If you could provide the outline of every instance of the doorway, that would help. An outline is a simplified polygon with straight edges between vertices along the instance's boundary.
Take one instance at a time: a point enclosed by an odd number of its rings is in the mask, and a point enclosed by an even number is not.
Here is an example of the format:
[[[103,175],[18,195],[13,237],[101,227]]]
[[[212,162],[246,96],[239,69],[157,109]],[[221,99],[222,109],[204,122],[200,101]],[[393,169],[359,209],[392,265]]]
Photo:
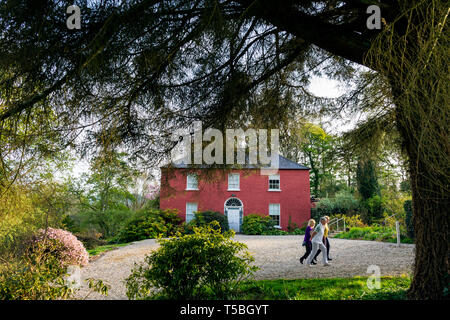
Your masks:
[[[229,198],[225,203],[224,210],[225,214],[228,218],[229,228],[233,230],[238,233],[240,230],[243,218],[243,206],[242,201],[237,198]]]

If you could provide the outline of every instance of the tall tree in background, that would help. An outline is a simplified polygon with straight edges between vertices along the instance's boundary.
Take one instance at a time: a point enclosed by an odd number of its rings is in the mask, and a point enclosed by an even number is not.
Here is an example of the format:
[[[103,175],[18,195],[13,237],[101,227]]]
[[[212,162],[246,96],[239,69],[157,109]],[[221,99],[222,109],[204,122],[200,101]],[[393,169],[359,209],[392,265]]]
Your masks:
[[[114,151],[102,151],[100,154],[92,159],[90,169],[91,172],[86,181],[88,191],[89,207],[96,211],[103,211],[117,209],[126,209],[128,206],[128,202],[132,203],[135,199],[131,191],[134,182],[139,173],[130,166],[125,159],[125,154]]]
[[[379,193],[379,187],[374,160],[369,159],[365,161],[359,160],[357,166],[357,181],[358,191],[360,195],[363,200],[367,200],[372,197]]]
[[[368,159],[364,160],[359,160],[357,165],[356,176],[358,191],[361,197],[361,203],[365,211],[363,215],[364,219],[366,223],[371,223],[382,217],[383,211],[383,206],[381,202],[380,187],[379,187],[375,163],[372,159]]]
[[[304,164],[310,168],[310,177],[311,193],[317,197],[322,196],[323,186],[326,180],[332,180],[334,177],[333,172],[333,161],[332,157],[333,145],[333,137],[325,132],[320,126],[301,120],[297,122],[293,122],[289,127],[287,135],[286,133],[287,138],[282,139],[281,146],[281,150],[285,156],[297,162]]]
[[[448,3],[436,0],[392,0],[372,1],[360,0],[324,1],[290,0],[276,5],[270,0],[205,0],[191,1],[135,0],[120,4],[116,1],[81,1],[83,21],[79,32],[66,29],[65,2],[5,0],[0,3],[0,143],[21,132],[25,146],[36,135],[16,125],[38,114],[42,116],[41,134],[61,133],[58,147],[68,146],[88,125],[84,148],[99,142],[95,139],[96,123],[103,121],[122,145],[144,165],[157,163],[176,143],[169,139],[174,129],[190,125],[193,120],[204,120],[204,126],[226,127],[259,119],[285,120],[293,104],[283,104],[290,96],[305,113],[327,113],[337,117],[346,111],[350,116],[362,111],[372,113],[360,127],[360,137],[377,137],[380,131],[395,130],[400,134],[402,146],[408,156],[416,237],[416,256],[413,281],[409,293],[410,298],[442,298],[448,282],[449,258],[449,231],[448,218],[450,176],[449,105],[448,41]],[[321,74],[347,81],[358,75],[359,82],[354,91],[334,102],[313,97],[307,89],[308,81],[313,74]],[[380,5],[384,23],[382,30],[368,30],[366,10],[369,4]],[[265,91],[270,93],[271,108],[258,109],[259,96]],[[367,66],[370,70],[359,71],[355,64]],[[50,109],[53,115],[50,122],[45,117]],[[1,153],[2,161],[13,153]]]

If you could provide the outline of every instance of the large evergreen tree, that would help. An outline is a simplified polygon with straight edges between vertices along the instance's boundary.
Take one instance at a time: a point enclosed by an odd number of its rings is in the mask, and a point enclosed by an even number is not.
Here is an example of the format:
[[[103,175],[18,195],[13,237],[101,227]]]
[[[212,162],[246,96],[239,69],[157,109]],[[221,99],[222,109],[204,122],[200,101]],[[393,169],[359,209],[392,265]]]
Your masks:
[[[357,165],[357,170],[356,174],[358,191],[362,199],[363,200],[367,200],[372,197],[379,193],[379,188],[377,176],[374,161],[370,159],[364,161],[360,160]]]
[[[119,1],[79,1],[82,15],[81,30],[67,30],[64,13],[68,4],[60,1],[5,0],[0,3],[0,142],[5,145],[19,135],[21,139],[16,148],[1,149],[1,173],[12,171],[8,163],[19,154],[23,145],[40,145],[39,154],[45,154],[72,143],[83,129],[89,126],[82,149],[101,142],[99,131],[109,134],[112,143],[126,147],[141,163],[151,165],[175,145],[169,138],[174,129],[191,124],[193,120],[203,120],[205,126],[223,127],[253,123],[282,126],[299,105],[304,112],[327,112],[336,116],[344,112],[372,111],[361,132],[366,137],[377,137],[377,131],[398,130],[409,160],[416,240],[416,256],[413,280],[409,294],[411,298],[442,298],[449,271],[449,227],[448,222],[450,162],[448,80],[448,6],[445,1],[431,0],[341,0],[316,1],[291,0],[276,4],[268,0],[171,0],[134,0],[123,4]],[[360,80],[356,89],[335,103],[325,99],[316,99],[306,89],[310,75],[320,73],[347,81],[358,74]],[[384,23],[382,30],[369,30],[366,25],[368,4],[380,5]],[[58,139],[50,149],[40,137],[58,132]],[[357,64],[370,68],[361,71]],[[2,174],[3,179],[12,175]]]

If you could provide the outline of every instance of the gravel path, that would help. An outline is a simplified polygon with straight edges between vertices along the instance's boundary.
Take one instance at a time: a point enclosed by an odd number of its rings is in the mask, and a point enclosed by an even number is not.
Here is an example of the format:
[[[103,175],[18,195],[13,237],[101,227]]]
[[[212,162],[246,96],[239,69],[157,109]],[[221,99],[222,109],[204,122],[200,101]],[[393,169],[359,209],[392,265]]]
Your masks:
[[[398,275],[412,271],[412,266],[414,258],[414,245],[402,244],[399,248],[394,244],[371,241],[336,239],[330,239],[331,249],[332,266],[324,267],[320,263],[312,268],[300,264],[298,259],[304,252],[304,248],[300,246],[304,236],[258,236],[236,235],[235,240],[246,243],[250,252],[255,257],[255,264],[261,268],[255,275],[255,279],[279,279],[349,277],[369,275],[367,269],[369,265],[376,265],[380,267],[381,275]],[[124,279],[128,277],[135,262],[141,262],[147,254],[159,246],[153,238],[133,243],[106,253],[81,270],[82,279],[92,278],[101,279],[110,286],[109,294],[105,297],[94,293],[90,294],[88,299],[127,299]],[[79,297],[84,297],[88,291],[83,286],[79,293]],[[322,261],[320,255],[318,261]]]

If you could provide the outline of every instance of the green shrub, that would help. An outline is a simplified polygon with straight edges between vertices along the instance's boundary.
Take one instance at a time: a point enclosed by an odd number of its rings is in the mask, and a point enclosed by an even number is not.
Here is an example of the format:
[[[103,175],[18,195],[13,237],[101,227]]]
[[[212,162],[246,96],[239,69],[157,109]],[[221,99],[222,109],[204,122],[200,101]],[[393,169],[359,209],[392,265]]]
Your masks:
[[[125,223],[134,217],[136,213],[130,210],[109,210],[105,211],[88,211],[73,215],[67,216],[66,217],[63,222],[68,230],[74,233],[83,234],[91,232],[101,233],[102,234],[101,238],[106,239],[117,236],[123,227]]]
[[[181,218],[178,215],[176,210],[156,210],[146,210],[140,213],[134,218],[127,222],[116,238],[110,241],[110,243],[119,243],[128,242],[161,237],[166,237],[173,236],[176,232],[180,231]]]
[[[154,210],[156,209],[149,211],[148,215],[152,215],[158,218],[162,219],[162,220],[164,224],[167,229],[165,236],[170,236],[174,235],[181,230],[180,226],[181,228],[182,219],[179,217],[178,210],[174,209],[158,210],[160,209]]]
[[[412,239],[414,239],[414,234],[413,215],[412,204],[412,200],[406,200],[404,203],[404,209],[406,213],[405,221],[406,227],[407,236]]]
[[[158,296],[170,299],[195,299],[209,297],[222,299],[228,297],[237,283],[253,273],[257,268],[249,264],[255,260],[248,252],[245,244],[232,240],[234,234],[232,230],[222,233],[218,227],[218,222],[214,221],[209,225],[194,228],[194,233],[174,238],[158,240],[160,247],[150,255],[145,258],[145,262],[134,267],[131,274],[126,280],[127,296],[131,299],[141,299],[149,297],[152,289],[158,291]],[[150,297],[155,297],[155,293]]]
[[[360,205],[359,200],[355,198],[351,192],[344,190],[336,194],[334,198],[324,198],[317,202],[315,208],[311,208],[311,215],[314,220],[319,221],[320,217],[327,215],[330,216],[338,214],[351,215],[357,213],[360,209]]]
[[[376,195],[362,202],[362,205],[364,209],[363,212],[363,220],[364,220],[366,224],[371,224],[375,222],[379,221],[383,218],[383,214],[385,209],[385,204],[383,203],[383,199],[378,195]]]
[[[306,230],[306,225],[305,227],[299,228],[294,229],[291,234],[296,235],[304,235]]]
[[[390,227],[374,226],[369,227],[356,227],[350,228],[349,232],[343,232],[335,236],[336,238],[347,239],[358,239],[376,241],[391,242],[395,243],[397,241],[395,228]],[[409,238],[405,235],[401,233],[400,238],[401,243],[413,243],[413,240]]]
[[[87,231],[80,233],[76,233],[75,235],[78,239],[80,241],[83,243],[86,249],[93,249],[97,247],[97,246],[101,246],[106,244],[105,240],[101,239],[102,234],[93,230],[87,230]]]
[[[274,229],[274,223],[270,217],[271,216],[263,216],[256,214],[250,214],[243,217],[243,222],[241,228],[242,234],[253,235],[261,235],[266,233],[264,232],[269,232],[269,230]]]
[[[54,256],[52,252],[60,250],[61,246],[55,242],[49,242],[45,243],[41,242],[34,243],[29,239],[22,242],[25,243],[33,243],[33,246],[21,248],[20,255],[8,254],[2,257],[8,259],[2,260],[0,267],[0,300],[37,300],[60,299],[70,298],[72,291],[65,283],[64,279],[66,268],[60,261],[59,257]]]
[[[366,227],[366,226],[362,220],[360,215],[356,215],[348,216],[341,214],[337,214],[330,217],[331,221],[335,218],[342,219],[345,221],[345,227],[347,228],[360,227]],[[338,223],[339,225],[338,227],[336,224],[332,224],[330,227],[334,229],[334,228],[339,227],[339,230],[343,225],[343,223],[341,219]]]
[[[193,228],[202,226],[210,224],[212,221],[216,221],[219,223],[218,226],[223,233],[229,230],[229,226],[227,217],[219,212],[211,211],[202,211],[195,213],[195,218],[188,223],[185,228],[187,233],[193,233]]]
[[[12,243],[8,244],[8,251],[1,250],[0,269],[0,300],[58,300],[71,298],[77,289],[72,286],[67,279],[67,265],[61,262],[61,258],[59,254],[54,255],[64,249],[64,244],[58,241],[34,241],[39,234],[36,235],[16,236]],[[107,288],[101,280],[88,279],[89,287],[95,291],[103,294],[107,294]],[[4,242],[0,249],[5,249]]]

